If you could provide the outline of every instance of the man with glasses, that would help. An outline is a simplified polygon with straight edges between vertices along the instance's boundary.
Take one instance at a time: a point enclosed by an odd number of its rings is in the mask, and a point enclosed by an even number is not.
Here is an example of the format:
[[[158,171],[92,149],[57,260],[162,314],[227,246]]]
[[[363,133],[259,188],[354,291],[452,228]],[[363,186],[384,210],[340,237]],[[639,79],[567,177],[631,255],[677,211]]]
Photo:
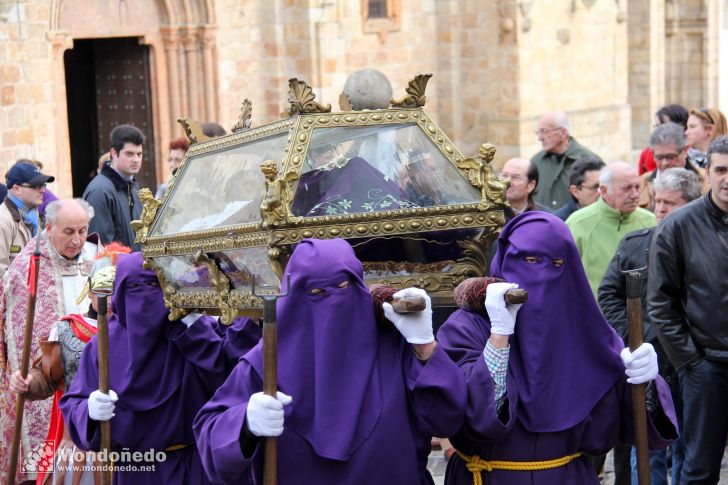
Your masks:
[[[575,162],[572,166],[569,172],[569,191],[571,195],[570,200],[564,205],[554,212],[555,215],[565,221],[571,214],[577,210],[592,204],[599,198],[599,178],[602,168],[606,165],[600,159],[582,159]]]
[[[704,188],[706,183],[704,171],[693,166],[688,159],[688,148],[685,135],[682,126],[674,123],[665,123],[656,127],[649,138],[649,144],[656,166],[655,170],[643,174],[640,178],[641,184],[639,206],[654,212],[655,204],[655,197],[654,182],[659,179],[662,173],[669,168],[683,168],[697,173]]]
[[[519,214],[528,211],[539,210],[551,212],[549,208],[537,203],[534,199],[537,189],[539,181],[539,172],[535,165],[526,159],[520,158],[512,158],[505,163],[499,175],[500,179],[509,181],[510,183],[506,193],[506,198],[511,206],[506,209],[505,217],[507,221]]]
[[[568,202],[570,197],[569,188],[569,169],[577,159],[592,158],[601,159],[597,155],[576,141],[570,134],[571,128],[570,123],[565,113],[561,112],[551,112],[543,115],[539,120],[536,134],[542,146],[542,150],[532,157],[531,161],[538,167],[541,180],[539,192],[535,197],[536,201],[552,210],[556,210]]]
[[[604,167],[600,174],[599,198],[597,202],[575,212],[567,219],[566,223],[572,233],[579,251],[584,268],[595,298],[597,294],[598,288],[623,236],[630,232],[657,225],[655,215],[650,212],[638,207],[639,189],[639,176],[635,167],[625,162],[614,162]]]
[[[6,175],[8,193],[0,207],[0,278],[4,275],[10,264],[32,237],[37,235],[41,223],[38,208],[43,202],[43,195],[47,182],[54,182],[54,177],[42,174],[36,166],[29,163],[22,162],[14,164]]]

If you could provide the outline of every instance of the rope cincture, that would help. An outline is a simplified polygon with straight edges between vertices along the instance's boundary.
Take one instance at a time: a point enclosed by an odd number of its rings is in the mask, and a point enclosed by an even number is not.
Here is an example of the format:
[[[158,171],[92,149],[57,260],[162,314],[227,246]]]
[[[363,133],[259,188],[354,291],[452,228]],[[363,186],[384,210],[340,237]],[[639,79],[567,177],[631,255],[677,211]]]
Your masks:
[[[483,485],[481,472],[491,472],[495,470],[524,471],[533,471],[557,468],[563,466],[582,455],[582,451],[573,454],[550,460],[526,462],[527,461],[516,461],[484,460],[478,455],[469,456],[457,451],[457,453],[466,463],[467,470],[473,474],[473,485]]]

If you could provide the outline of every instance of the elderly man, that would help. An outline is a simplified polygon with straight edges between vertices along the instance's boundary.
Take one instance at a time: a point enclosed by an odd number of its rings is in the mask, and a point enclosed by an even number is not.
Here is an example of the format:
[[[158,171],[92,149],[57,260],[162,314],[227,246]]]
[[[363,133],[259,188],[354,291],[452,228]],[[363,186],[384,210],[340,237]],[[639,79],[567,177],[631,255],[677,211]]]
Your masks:
[[[652,227],[627,234],[621,242],[617,251],[619,258],[615,257],[611,262],[599,289],[598,296],[599,305],[610,324],[626,342],[627,336],[626,280],[619,270],[645,267],[647,263],[648,251],[656,229]],[[658,225],[675,209],[701,196],[701,184],[699,176],[695,172],[680,168],[670,168],[662,171],[659,177],[654,181],[655,205],[655,213]],[[677,413],[678,421],[682,422],[680,413],[681,405],[676,372],[665,355],[649,317],[646,306],[647,278],[640,282],[642,290],[642,316],[644,340],[654,346],[659,358],[660,373],[670,386]],[[652,481],[653,485],[667,484],[666,451],[652,451],[650,458]],[[672,465],[672,483],[678,483],[684,453],[681,440],[673,444]],[[633,466],[633,483],[636,483],[635,471]],[[658,167],[661,161],[656,159]]]
[[[512,158],[505,163],[499,175],[499,178],[510,182],[506,195],[510,207],[506,212],[506,216],[507,220],[523,212],[536,210],[551,211],[548,207],[542,205],[535,201],[534,197],[537,192],[539,180],[539,172],[537,166],[526,159],[520,158]]]
[[[605,164],[601,160],[595,159],[583,159],[575,162],[572,166],[569,172],[569,191],[571,195],[570,200],[564,205],[554,212],[554,215],[565,221],[572,213],[597,201],[599,197],[599,179],[601,171]]]
[[[532,157],[531,161],[535,164],[539,171],[541,179],[541,184],[539,192],[536,196],[536,201],[554,210],[569,202],[569,169],[576,160],[586,158],[600,158],[591,151],[577,142],[570,134],[571,128],[569,121],[565,113],[561,112],[545,113],[539,120],[536,134],[542,146],[542,150]]]
[[[704,170],[694,167],[687,159],[687,145],[683,127],[674,123],[666,123],[656,127],[649,139],[649,143],[656,166],[655,170],[645,173],[640,177],[641,185],[639,205],[643,208],[654,211],[655,207],[655,194],[654,183],[661,175],[663,171],[675,167],[681,167],[692,171],[699,175],[701,182],[704,178]]]
[[[21,379],[21,372],[16,370],[11,377],[9,386],[12,392],[24,394],[27,400],[33,401],[54,398],[46,444],[52,443],[52,448],[43,456],[51,465],[38,469],[40,483],[45,483],[44,479],[52,477],[51,483],[67,483],[62,481],[66,472],[73,477],[73,483],[85,483],[84,478],[93,474],[93,471],[73,467],[74,459],[65,462],[60,459],[65,456],[62,450],[72,451],[73,444],[64,429],[64,422],[57,402],[74,379],[84,347],[97,332],[98,304],[97,294],[90,291],[91,305],[83,315],[75,314],[67,315],[54,324],[49,335],[41,337],[39,343],[43,353],[34,358],[32,366],[25,380]],[[110,288],[113,284],[118,254],[129,254],[130,249],[118,243],[113,243],[108,245],[100,252],[87,286],[82,291],[81,298],[92,288]],[[111,301],[106,312],[111,316]]]
[[[710,193],[672,213],[657,229],[650,252],[647,303],[650,319],[672,364],[678,370],[684,409],[684,434],[686,453],[680,483],[718,483],[728,429],[725,408],[728,397],[728,292],[726,288],[726,275],[728,271],[728,260],[725,256],[728,233],[728,135],[712,141],[708,151],[707,174],[710,186]]]
[[[98,237],[88,237],[89,222],[93,216],[93,210],[90,205],[81,199],[54,201],[46,209],[46,230],[39,235],[41,253],[35,316],[31,346],[31,356],[39,353],[38,339],[48,335],[54,323],[67,314],[82,314],[89,307],[90,301],[87,297],[77,304],[76,299],[84,286],[90,269],[98,249]],[[9,376],[19,368],[24,338],[24,328],[28,306],[28,270],[30,259],[37,243],[34,237],[13,262],[4,276],[0,290],[0,372],[0,426],[2,449],[0,455],[0,481],[6,481],[9,451],[4,448],[11,442],[15,411],[15,395],[8,390]],[[48,401],[26,402],[21,445],[27,454],[38,450],[44,442],[48,428],[52,403]],[[34,479],[34,474],[29,474],[25,479]]]
[[[637,169],[625,162],[615,162],[606,166],[601,172],[599,184],[600,199],[595,203],[575,212],[567,219],[566,223],[571,231],[577,245],[590,285],[595,296],[608,266],[623,236],[634,230],[656,226],[656,220],[654,214],[637,206],[640,186]]]

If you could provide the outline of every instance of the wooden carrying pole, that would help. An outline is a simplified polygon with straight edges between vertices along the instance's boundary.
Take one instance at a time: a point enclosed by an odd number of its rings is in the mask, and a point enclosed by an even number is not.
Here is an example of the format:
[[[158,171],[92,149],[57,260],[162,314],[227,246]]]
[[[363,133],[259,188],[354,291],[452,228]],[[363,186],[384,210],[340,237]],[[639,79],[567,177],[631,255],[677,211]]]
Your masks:
[[[20,366],[20,372],[23,380],[27,378],[29,368],[30,352],[35,311],[38,279],[38,275],[40,267],[40,235],[36,239],[36,246],[29,267],[28,279],[29,293],[27,315],[24,330],[24,338]],[[23,415],[24,411],[25,397],[23,394],[18,394],[16,404],[16,410],[13,434],[13,440],[11,444],[8,481],[9,485],[14,485],[17,467],[20,439],[22,431]]]
[[[109,352],[107,311],[108,299],[107,295],[103,294],[97,294],[97,330],[98,354],[99,390],[105,394],[109,394],[109,362],[108,358]],[[111,438],[110,421],[100,421],[101,445],[101,451],[106,450],[105,457],[111,450]],[[109,465],[108,469],[102,466],[101,477],[101,481],[102,485],[110,485],[111,481],[111,470]],[[108,465],[108,463],[104,463],[101,465]]]
[[[645,384],[632,385],[632,396],[635,442],[637,450],[637,461],[638,481],[639,485],[651,485],[647,429],[647,413],[645,397]],[[641,316],[641,280],[646,268],[625,271],[626,275],[627,314],[628,324],[628,342],[630,351],[634,352],[643,342],[643,332]]]
[[[425,310],[426,304],[424,297],[414,296],[412,297],[407,297],[392,299],[391,304],[395,313],[410,313]],[[528,298],[528,294],[526,290],[522,289],[510,289],[504,295],[505,302],[509,304],[522,304],[526,302]]]
[[[263,390],[265,394],[275,398],[277,391],[277,358],[278,348],[276,306],[278,298],[285,297],[288,293],[277,292],[270,293],[270,286],[262,293],[256,292],[256,275],[253,275],[253,281],[251,290],[252,294],[263,300]],[[277,437],[266,437],[264,452],[264,485],[277,485]],[[288,274],[287,288],[290,287],[290,274]]]
[[[266,299],[264,302],[264,312],[269,315],[272,314],[273,319],[264,318],[263,331],[264,388],[264,393],[275,398],[277,390],[277,329],[275,317],[275,311],[276,299]],[[265,455],[264,472],[265,474],[264,485],[275,485],[277,482],[277,437],[267,437],[265,443]]]

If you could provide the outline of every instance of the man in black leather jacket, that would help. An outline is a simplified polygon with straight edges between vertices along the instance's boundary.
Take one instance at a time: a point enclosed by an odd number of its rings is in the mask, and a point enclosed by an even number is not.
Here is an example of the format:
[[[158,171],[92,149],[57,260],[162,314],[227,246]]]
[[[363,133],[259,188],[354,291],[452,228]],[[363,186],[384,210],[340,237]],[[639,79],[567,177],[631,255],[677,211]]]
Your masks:
[[[699,199],[675,211],[657,228],[651,249],[647,297],[647,305],[651,321],[672,364],[678,370],[683,404],[686,456],[679,484],[707,483],[718,484],[721,462],[728,434],[728,414],[725,409],[728,398],[728,258],[726,254],[728,247],[728,135],[713,141],[709,148],[707,170],[710,192]]]
[[[656,227],[634,231],[627,234],[621,242],[607,270],[598,290],[598,301],[601,309],[610,324],[627,343],[627,329],[626,280],[620,269],[626,270],[644,267],[647,263],[648,252]],[[655,213],[658,226],[671,211],[696,199],[701,196],[701,182],[697,173],[681,168],[671,168],[663,171],[654,184]],[[646,307],[647,275],[641,281],[641,294],[643,335],[644,341],[652,344],[658,355],[659,373],[669,383],[680,422],[681,401],[676,373],[659,342],[654,327],[650,321]],[[667,483],[667,450],[650,451],[651,480],[653,484]],[[677,483],[684,455],[683,441],[680,439],[671,445],[672,451],[672,467],[673,483]],[[632,466],[633,483],[637,483],[635,466]]]

